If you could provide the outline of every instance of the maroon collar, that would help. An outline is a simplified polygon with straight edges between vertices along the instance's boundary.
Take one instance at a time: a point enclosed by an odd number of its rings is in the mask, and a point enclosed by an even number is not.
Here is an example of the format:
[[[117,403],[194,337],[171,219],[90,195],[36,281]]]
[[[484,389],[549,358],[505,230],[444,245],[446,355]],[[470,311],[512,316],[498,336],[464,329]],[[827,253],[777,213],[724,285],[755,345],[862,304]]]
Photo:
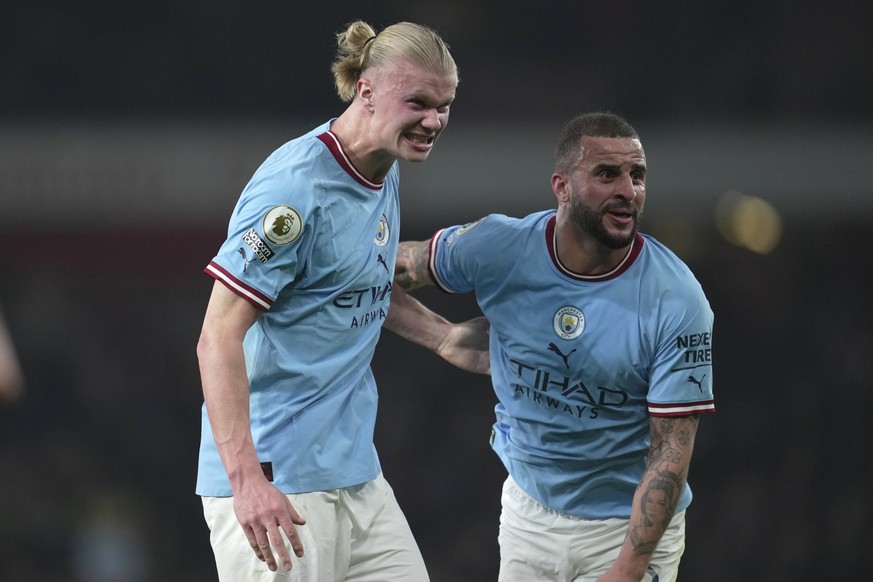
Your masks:
[[[330,131],[317,135],[317,139],[323,142],[339,164],[346,172],[351,177],[360,184],[372,190],[380,190],[385,181],[374,182],[364,177],[362,173],[355,167],[346,153],[338,137]]]
[[[641,234],[637,233],[631,246],[626,255],[618,265],[609,272],[597,275],[582,275],[572,271],[562,264],[558,257],[555,239],[556,214],[548,220],[545,231],[546,242],[550,256],[555,266],[564,274],[568,277],[575,280],[593,282],[610,280],[619,276],[627,270],[635,261],[639,255],[643,247],[645,240]]]

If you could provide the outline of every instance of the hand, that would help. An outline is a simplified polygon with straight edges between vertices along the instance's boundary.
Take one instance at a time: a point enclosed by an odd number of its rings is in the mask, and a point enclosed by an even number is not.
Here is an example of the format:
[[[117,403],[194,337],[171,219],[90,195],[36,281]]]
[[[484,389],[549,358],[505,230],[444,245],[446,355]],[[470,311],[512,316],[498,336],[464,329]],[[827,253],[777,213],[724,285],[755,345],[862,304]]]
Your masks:
[[[271,547],[274,548],[284,571],[291,571],[292,562],[281,534],[284,531],[297,558],[303,557],[304,549],[294,525],[305,525],[305,521],[296,511],[286,496],[265,479],[262,479],[234,494],[234,510],[252,549],[260,560],[266,563],[271,571],[277,571],[277,563]]]
[[[616,567],[614,566],[598,578],[596,582],[658,582],[658,577],[656,572],[649,567],[642,576],[634,575],[628,572],[618,572]]]
[[[490,324],[486,318],[481,316],[467,321],[451,325],[451,329],[437,348],[436,353],[452,364],[466,371],[482,374],[490,374],[489,340]]]

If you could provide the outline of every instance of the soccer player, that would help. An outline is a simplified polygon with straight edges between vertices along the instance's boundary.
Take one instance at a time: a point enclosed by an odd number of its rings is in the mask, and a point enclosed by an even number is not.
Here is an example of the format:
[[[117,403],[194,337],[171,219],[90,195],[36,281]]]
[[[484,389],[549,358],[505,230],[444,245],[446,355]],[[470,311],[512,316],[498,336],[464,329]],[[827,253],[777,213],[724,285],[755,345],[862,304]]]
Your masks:
[[[342,114],[278,148],[261,166],[244,189],[230,220],[227,239],[205,271],[215,279],[197,348],[204,396],[201,445],[196,490],[202,498],[220,581],[274,580],[293,568],[293,580],[319,582],[350,579],[413,582],[427,580],[426,569],[410,529],[382,472],[373,441],[378,396],[370,363],[389,304],[399,231],[398,160],[425,161],[446,125],[458,82],[457,68],[445,42],[431,28],[411,23],[398,23],[376,33],[370,25],[359,20],[337,35],[338,55],[332,67],[340,99],[350,103]],[[433,337],[435,350],[461,366],[464,333],[442,321],[444,332]]]
[[[685,511],[692,499],[687,480],[699,415],[714,412],[711,351],[713,315],[702,288],[686,265],[661,243],[637,231],[646,199],[646,158],[637,131],[623,119],[610,113],[589,113],[570,120],[557,143],[551,186],[557,198],[557,210],[545,210],[519,219],[493,214],[471,224],[441,229],[428,241],[404,242],[400,245],[392,306],[386,327],[417,342],[429,309],[399,290],[431,284],[449,293],[475,292],[479,306],[490,323],[490,359],[492,382],[499,401],[490,441],[509,473],[503,489],[499,536],[501,581],[675,581],[684,545]]]
[[[0,405],[16,401],[22,394],[24,386],[24,380],[18,356],[11,335],[4,318],[2,310],[0,310]]]

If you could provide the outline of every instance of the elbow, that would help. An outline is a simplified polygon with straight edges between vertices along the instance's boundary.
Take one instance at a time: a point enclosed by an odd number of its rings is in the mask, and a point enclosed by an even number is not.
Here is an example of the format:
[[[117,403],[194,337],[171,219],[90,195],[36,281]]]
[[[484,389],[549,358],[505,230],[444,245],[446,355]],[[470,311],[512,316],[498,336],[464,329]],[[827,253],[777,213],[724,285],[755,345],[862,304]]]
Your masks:
[[[197,342],[195,350],[198,361],[202,364],[207,358],[212,349],[214,342],[209,334],[204,330],[202,330]]]

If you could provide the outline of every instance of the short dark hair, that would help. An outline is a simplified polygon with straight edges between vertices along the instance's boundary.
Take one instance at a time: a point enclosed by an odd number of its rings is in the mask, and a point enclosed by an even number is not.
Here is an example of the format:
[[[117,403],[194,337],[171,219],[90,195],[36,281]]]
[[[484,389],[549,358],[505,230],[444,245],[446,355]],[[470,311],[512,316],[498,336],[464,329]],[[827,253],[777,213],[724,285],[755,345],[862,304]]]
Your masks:
[[[557,143],[554,159],[555,163],[555,170],[560,172],[567,171],[578,158],[582,137],[609,137],[639,139],[638,133],[623,117],[609,112],[593,112],[578,115],[565,124]]]

